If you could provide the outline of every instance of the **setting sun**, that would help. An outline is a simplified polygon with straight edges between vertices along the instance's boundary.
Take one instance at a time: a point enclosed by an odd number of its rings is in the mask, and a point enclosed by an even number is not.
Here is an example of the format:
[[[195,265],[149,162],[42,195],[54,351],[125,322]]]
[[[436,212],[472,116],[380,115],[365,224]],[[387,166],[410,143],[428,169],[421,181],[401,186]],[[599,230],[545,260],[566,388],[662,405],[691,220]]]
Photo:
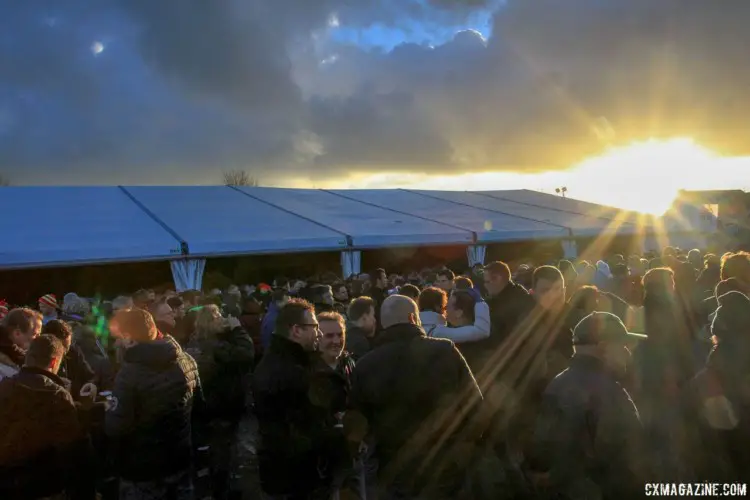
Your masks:
[[[646,213],[660,215],[669,208],[680,190],[685,188],[685,180],[701,172],[708,172],[720,160],[719,156],[707,149],[695,144],[692,140],[680,138],[662,141],[656,140],[638,142],[625,146],[611,148],[601,155],[588,159],[573,167],[568,173],[578,180],[577,189],[590,193],[587,197],[602,204],[616,206]]]
[[[332,187],[399,188],[478,191],[487,190],[527,189],[554,194],[557,188],[567,187],[566,196],[590,202],[650,214],[661,215],[669,208],[680,190],[740,189],[747,186],[748,173],[750,169],[750,157],[724,157],[686,138],[673,138],[664,140],[645,140],[621,146],[614,146],[565,170],[555,170],[531,174],[502,170],[446,175],[387,172],[354,175],[347,179],[320,183],[317,187]]]

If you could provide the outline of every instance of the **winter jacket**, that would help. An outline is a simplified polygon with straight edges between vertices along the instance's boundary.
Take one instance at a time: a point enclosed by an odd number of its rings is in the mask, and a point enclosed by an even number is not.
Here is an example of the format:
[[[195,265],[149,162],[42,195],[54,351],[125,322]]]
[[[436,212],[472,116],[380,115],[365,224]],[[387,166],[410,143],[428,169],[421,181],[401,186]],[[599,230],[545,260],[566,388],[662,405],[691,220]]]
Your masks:
[[[474,374],[479,373],[500,347],[530,312],[535,307],[535,302],[524,287],[514,282],[510,282],[500,293],[487,299],[490,313],[490,336],[486,339],[461,345],[461,351]]]
[[[197,362],[201,380],[201,384],[205,405],[201,409],[202,416],[206,421],[216,418],[237,422],[245,412],[245,401],[248,379],[254,364],[254,347],[251,339],[240,327],[232,330],[227,329],[213,338],[191,342],[187,350]]]
[[[633,353],[632,368],[633,381],[632,392],[647,428],[652,419],[662,414],[665,407],[671,407],[677,404],[682,386],[694,377],[697,370],[695,363],[692,334],[686,330],[686,322],[676,302],[669,298],[654,295],[646,298],[644,309],[645,332],[649,337],[640,343]]]
[[[750,439],[750,404],[747,362],[741,360],[747,354],[740,354],[738,349],[724,351],[720,343],[710,355],[706,366],[684,389],[681,406],[682,416],[678,442],[685,447],[677,451],[683,462],[682,476],[679,480],[691,481],[746,482],[750,479],[750,450],[747,445]]]
[[[116,466],[122,478],[133,481],[152,481],[188,469],[191,464],[191,413],[196,389],[200,387],[197,364],[179,345],[171,336],[166,336],[151,342],[138,344],[125,351],[123,364],[115,380],[113,395],[115,401],[114,408],[107,412],[105,423],[105,432],[114,441]]]
[[[59,377],[43,370],[23,367],[17,375],[0,381],[0,426],[3,430],[0,434],[0,498],[7,499],[38,498],[58,494],[70,486],[72,475],[76,471],[85,435],[78,418],[76,407],[70,394],[64,387],[64,381]]]
[[[360,437],[367,429],[377,443],[376,455],[379,465],[379,483],[406,494],[428,493],[437,489],[443,494],[452,492],[464,478],[466,464],[461,451],[473,445],[478,437],[469,423],[481,409],[482,395],[467,364],[453,343],[449,340],[428,338],[421,327],[411,324],[397,324],[383,331],[375,338],[376,346],[368,355],[359,360],[352,375],[351,412],[347,412],[347,435]]]
[[[346,412],[351,383],[351,375],[356,365],[355,360],[345,351],[338,360],[335,369],[330,366],[318,355],[314,355],[312,367],[313,371],[311,389],[311,399],[315,405],[325,408],[332,419],[331,425],[338,423],[332,418],[336,413]]]
[[[372,336],[357,326],[348,324],[346,330],[346,348],[355,361],[359,359],[370,351],[372,347]]]
[[[341,432],[329,425],[330,419],[327,409],[314,404],[311,398],[311,384],[312,372],[311,353],[307,353],[300,345],[278,335],[274,335],[268,350],[256,368],[253,380],[253,393],[260,438],[258,454],[260,480],[263,491],[270,495],[291,495],[295,498],[307,498],[307,494],[325,487],[325,471],[328,467],[327,459],[339,449],[345,446]]]
[[[477,302],[474,307],[475,319],[474,324],[460,327],[454,327],[448,326],[444,317],[437,313],[430,311],[420,312],[420,318],[423,328],[429,337],[447,339],[456,343],[473,342],[487,339],[490,335],[491,331],[490,322],[490,312],[489,307],[486,302]]]
[[[263,317],[261,304],[256,301],[247,301],[244,309],[242,315],[238,318],[243,329],[250,337],[253,342],[256,360],[259,360],[263,352],[263,345],[261,339],[261,330]]]
[[[20,369],[20,366],[12,361],[5,353],[0,352],[0,380],[16,375]]]
[[[355,366],[355,361],[348,353],[344,352],[337,361],[336,366],[332,368],[319,356],[315,354],[312,363],[312,372],[310,392],[310,399],[313,404],[325,411],[328,427],[335,427],[343,423],[341,419],[347,409],[351,384],[351,376]],[[325,472],[332,478],[337,471],[351,466],[351,458],[345,446],[333,448],[327,459],[329,466]]]
[[[696,283],[697,288],[702,291],[708,291],[713,292],[716,286],[721,280],[721,271],[719,266],[711,266],[703,269],[698,276]]]
[[[644,461],[640,446],[644,436],[638,412],[627,392],[606,369],[602,361],[590,356],[576,355],[572,360],[569,368],[554,379],[545,390],[540,412],[537,418],[531,453],[527,460],[527,468],[536,473],[548,474],[547,493],[557,498],[634,498],[643,492],[643,481],[639,465]]]
[[[70,393],[77,400],[81,389],[86,383],[96,382],[96,374],[86,360],[81,348],[74,344],[70,348],[66,354],[60,367],[58,374],[61,378],[67,379],[71,382]]]
[[[19,347],[9,341],[10,340],[0,340],[0,380],[17,374],[24,362],[25,356],[25,352]]]
[[[376,318],[377,330],[379,332],[382,327],[381,318],[380,316],[382,304],[389,295],[387,289],[383,289],[372,286],[366,295],[371,297],[375,302],[375,314]]]
[[[273,302],[271,302],[261,324],[261,335],[260,333],[262,348],[265,353],[269,348],[271,343],[276,321],[279,311],[279,307]]]
[[[77,347],[84,357],[86,362],[90,367],[94,373],[94,382],[99,390],[110,390],[114,382],[114,368],[110,359],[107,353],[94,335],[84,329],[78,331],[74,336],[74,340],[73,345]]]

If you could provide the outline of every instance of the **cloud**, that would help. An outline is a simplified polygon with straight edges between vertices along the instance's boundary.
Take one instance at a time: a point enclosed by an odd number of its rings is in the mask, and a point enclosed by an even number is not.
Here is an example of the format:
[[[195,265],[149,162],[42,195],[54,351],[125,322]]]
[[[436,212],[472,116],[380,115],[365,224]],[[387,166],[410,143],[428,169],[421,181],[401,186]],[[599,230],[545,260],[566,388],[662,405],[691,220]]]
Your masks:
[[[160,0],[66,1],[64,9],[52,0],[32,2],[4,2],[0,8],[0,171],[17,182],[209,182],[226,168],[247,168],[264,180],[301,176],[327,179],[355,171],[462,172],[492,169],[526,171],[563,168],[610,145],[647,137],[686,135],[725,154],[749,154],[745,122],[750,113],[750,72],[744,49],[750,45],[750,4],[742,0],[707,1],[703,0],[507,0],[364,0],[354,3],[341,0]],[[442,45],[404,44],[389,52],[367,49],[336,40],[333,29],[377,30],[382,27],[415,40],[462,30]],[[491,36],[464,29],[491,14]],[[104,50],[95,55],[90,48],[98,41]],[[330,26],[333,15],[340,27]]]

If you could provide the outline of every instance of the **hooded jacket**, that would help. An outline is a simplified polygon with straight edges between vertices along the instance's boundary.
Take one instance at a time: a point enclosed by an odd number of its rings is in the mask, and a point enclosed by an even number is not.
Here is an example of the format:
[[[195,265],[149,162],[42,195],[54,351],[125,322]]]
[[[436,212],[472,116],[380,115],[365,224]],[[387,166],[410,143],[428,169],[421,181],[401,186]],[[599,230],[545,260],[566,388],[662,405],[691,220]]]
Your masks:
[[[48,371],[25,367],[14,377],[7,378],[0,382],[0,426],[3,430],[0,434],[0,498],[36,498],[58,494],[68,486],[70,477],[76,467],[76,446],[84,436],[72,397],[64,387],[64,380]]]
[[[122,478],[133,481],[151,481],[188,469],[191,464],[191,415],[195,392],[200,386],[197,364],[179,345],[172,337],[165,335],[162,339],[135,345],[125,352],[124,361],[116,378],[113,391],[114,405],[105,416],[105,432],[114,441],[116,466]]]

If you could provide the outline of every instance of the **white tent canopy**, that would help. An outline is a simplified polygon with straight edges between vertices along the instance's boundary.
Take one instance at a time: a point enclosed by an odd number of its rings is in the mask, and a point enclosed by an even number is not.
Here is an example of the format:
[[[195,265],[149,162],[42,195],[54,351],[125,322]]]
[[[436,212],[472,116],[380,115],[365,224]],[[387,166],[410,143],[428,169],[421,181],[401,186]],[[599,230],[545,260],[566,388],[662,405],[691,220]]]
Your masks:
[[[365,249],[411,246],[446,245],[481,246],[497,242],[548,239],[571,242],[571,238],[591,236],[616,229],[619,234],[632,234],[649,224],[634,213],[533,191],[460,192],[393,190],[329,190],[233,187],[221,186],[113,187],[4,187],[0,207],[5,215],[0,221],[3,236],[0,246],[0,269],[154,260],[195,259],[223,256],[320,251],[356,252]],[[354,268],[356,259],[346,261]]]

